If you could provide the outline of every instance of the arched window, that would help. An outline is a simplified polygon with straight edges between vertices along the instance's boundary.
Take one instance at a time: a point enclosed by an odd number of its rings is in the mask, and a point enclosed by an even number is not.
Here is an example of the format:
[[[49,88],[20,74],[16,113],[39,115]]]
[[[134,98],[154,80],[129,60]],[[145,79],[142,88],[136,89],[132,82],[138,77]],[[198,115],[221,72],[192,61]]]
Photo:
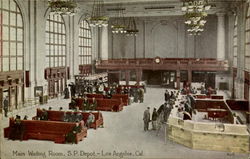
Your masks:
[[[0,0],[0,12],[1,10],[0,19],[0,46],[0,72],[6,71],[10,71],[23,70],[24,68],[24,44],[23,31],[24,33],[23,21],[21,13],[19,8],[14,0]]]
[[[79,64],[82,65],[91,64],[92,58],[92,43],[91,30],[89,25],[87,21],[86,20],[82,20],[84,21],[81,21],[79,31]]]
[[[238,17],[236,14],[235,19],[234,27],[233,42],[233,67],[237,68],[237,63],[238,49],[238,34],[237,36],[238,32],[237,34],[238,29],[238,25],[237,27],[238,21]]]
[[[60,15],[56,15],[50,14],[47,19],[46,24],[46,67],[57,67],[66,66],[66,39],[65,24],[61,16]]]
[[[246,18],[246,41],[245,56],[245,69],[249,71],[250,71],[250,5],[249,5]]]

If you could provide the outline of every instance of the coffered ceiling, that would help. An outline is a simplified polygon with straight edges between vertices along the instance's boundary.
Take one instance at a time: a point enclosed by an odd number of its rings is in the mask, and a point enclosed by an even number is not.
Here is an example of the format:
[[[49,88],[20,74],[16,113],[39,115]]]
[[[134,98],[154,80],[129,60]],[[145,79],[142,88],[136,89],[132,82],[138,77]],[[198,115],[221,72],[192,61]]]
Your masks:
[[[181,11],[181,8],[183,4],[183,0],[104,0],[104,5],[105,11],[107,16],[111,17],[115,17],[117,16],[116,12],[117,8],[122,8],[125,17],[136,16],[134,17],[157,16],[172,16],[181,15],[185,14]],[[212,14],[214,14],[218,12],[229,12],[233,10],[233,5],[241,3],[245,1],[246,0],[209,0],[209,2],[212,6],[211,10],[207,13]],[[89,8],[88,12],[91,12],[91,7],[94,1],[95,0],[76,0],[79,4],[80,8],[82,6],[89,6],[86,8]]]

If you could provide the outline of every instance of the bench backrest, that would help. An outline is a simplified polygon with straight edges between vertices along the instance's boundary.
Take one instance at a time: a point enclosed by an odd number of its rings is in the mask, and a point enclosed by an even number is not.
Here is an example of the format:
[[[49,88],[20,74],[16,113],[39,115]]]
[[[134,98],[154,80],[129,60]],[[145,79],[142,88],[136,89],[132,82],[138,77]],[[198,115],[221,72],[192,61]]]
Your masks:
[[[37,133],[45,133],[62,134],[66,134],[72,130],[76,125],[77,127],[77,123],[71,123],[55,121],[49,121],[31,120],[22,120],[21,123],[23,124],[25,132],[28,133],[28,132]],[[81,124],[83,127],[83,123],[82,122],[78,123]]]
[[[98,108],[100,106],[106,106],[111,105],[111,106],[115,105],[119,105],[123,103],[122,102],[120,99],[98,99],[97,97],[96,102],[97,100],[97,104]],[[83,100],[83,98],[77,98],[76,100],[77,106],[82,106]],[[93,102],[92,98],[88,98],[88,101],[91,105]]]
[[[250,111],[249,108],[249,102],[246,100],[226,100],[226,102],[232,110],[239,110],[246,111]]]
[[[104,95],[102,94],[87,94],[87,98],[94,98],[92,97],[97,98],[102,98],[100,99],[104,98]]]
[[[52,121],[62,121],[62,120],[64,116],[64,111],[55,111],[51,110],[50,112],[48,109],[47,113],[48,111],[48,119]],[[101,112],[93,112],[91,113],[95,116],[95,120],[98,120],[102,118],[102,116]],[[85,123],[90,113],[88,112],[80,112],[82,114],[84,122]],[[42,110],[38,109],[37,110],[37,114],[40,114],[38,113]],[[66,112],[66,114],[71,114],[72,112]],[[79,112],[73,112],[74,114],[79,113]]]

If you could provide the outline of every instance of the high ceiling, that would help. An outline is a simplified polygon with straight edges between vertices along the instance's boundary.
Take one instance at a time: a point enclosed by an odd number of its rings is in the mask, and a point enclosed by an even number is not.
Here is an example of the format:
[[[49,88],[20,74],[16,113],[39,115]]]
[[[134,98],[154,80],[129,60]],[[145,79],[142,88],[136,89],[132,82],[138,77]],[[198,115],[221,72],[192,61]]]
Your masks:
[[[124,16],[127,17],[133,16],[137,17],[154,16],[168,16],[183,15],[181,8],[183,4],[183,0],[104,0],[105,10],[107,16],[112,17],[118,16],[117,15],[115,10],[118,8],[122,8],[124,13]],[[214,14],[218,12],[225,12],[232,11],[232,9],[234,5],[244,1],[245,0],[209,0],[209,2],[212,6],[211,10],[207,13],[212,14]],[[84,5],[88,5],[90,9],[92,5],[94,1],[95,0],[76,0],[80,5],[80,6]]]

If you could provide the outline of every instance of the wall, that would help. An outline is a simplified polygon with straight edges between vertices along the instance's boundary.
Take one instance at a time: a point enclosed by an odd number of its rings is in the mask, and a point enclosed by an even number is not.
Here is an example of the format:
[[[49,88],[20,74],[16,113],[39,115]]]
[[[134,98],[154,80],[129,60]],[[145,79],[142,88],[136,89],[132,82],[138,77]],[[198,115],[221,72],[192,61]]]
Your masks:
[[[17,3],[22,13],[24,26],[24,70],[29,71],[30,73],[30,87],[25,87],[25,98],[34,98],[34,86],[43,86],[45,96],[47,94],[47,90],[48,82],[44,79],[45,59],[46,52],[45,41],[45,26],[47,17],[50,11],[48,7],[47,1],[33,0],[35,1],[25,0],[16,0]],[[89,10],[88,6],[81,6],[82,9],[78,11],[78,12],[74,17],[64,16],[63,15],[63,19],[65,23],[66,31],[66,55],[67,57],[66,66],[70,67],[70,78],[69,82],[74,80],[74,75],[77,75],[79,72],[78,65],[78,46],[79,24],[80,20],[86,19],[86,14]]]
[[[110,30],[111,30],[112,18],[109,27],[109,37],[110,41],[109,46],[109,59],[124,58],[153,58],[158,56],[164,58],[172,58],[176,57],[183,58],[193,57],[198,58],[216,58],[217,38],[217,16],[209,16],[207,19],[208,21],[205,27],[205,31],[201,35],[196,37],[187,35],[183,17],[179,16],[177,17],[158,17],[136,18],[137,27],[139,30],[139,34],[135,37],[129,37],[121,35],[116,34],[112,35]]]

